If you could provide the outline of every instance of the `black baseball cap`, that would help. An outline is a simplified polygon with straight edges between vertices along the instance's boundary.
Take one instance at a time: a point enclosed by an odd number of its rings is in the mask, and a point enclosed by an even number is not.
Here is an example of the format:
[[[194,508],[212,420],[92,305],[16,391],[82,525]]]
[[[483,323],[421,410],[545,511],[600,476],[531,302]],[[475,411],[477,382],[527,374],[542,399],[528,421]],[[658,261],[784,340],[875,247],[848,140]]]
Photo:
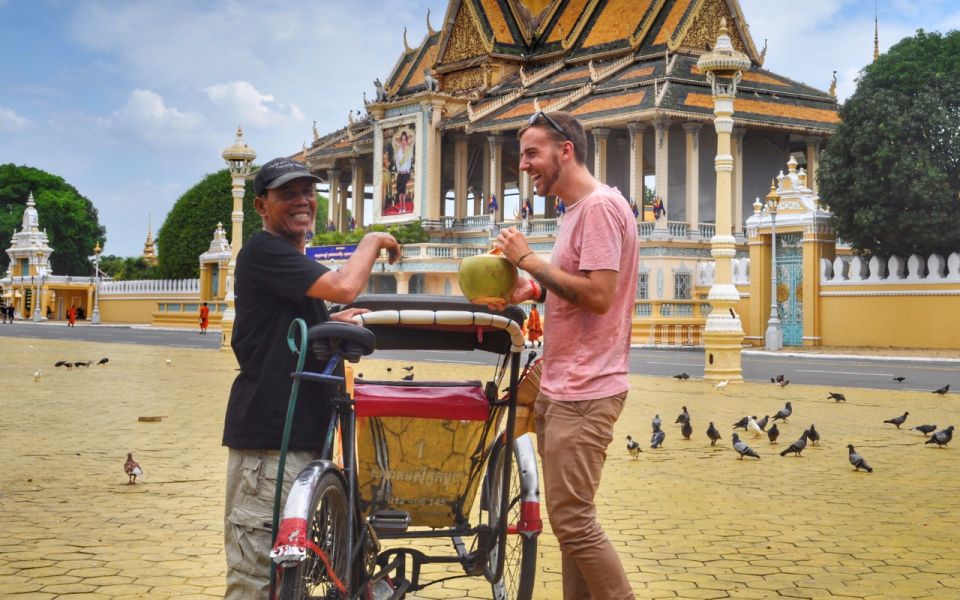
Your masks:
[[[309,178],[319,183],[320,178],[310,172],[303,164],[288,158],[281,157],[272,160],[264,164],[257,172],[254,179],[254,189],[256,196],[262,196],[266,190],[276,188],[294,179]]]

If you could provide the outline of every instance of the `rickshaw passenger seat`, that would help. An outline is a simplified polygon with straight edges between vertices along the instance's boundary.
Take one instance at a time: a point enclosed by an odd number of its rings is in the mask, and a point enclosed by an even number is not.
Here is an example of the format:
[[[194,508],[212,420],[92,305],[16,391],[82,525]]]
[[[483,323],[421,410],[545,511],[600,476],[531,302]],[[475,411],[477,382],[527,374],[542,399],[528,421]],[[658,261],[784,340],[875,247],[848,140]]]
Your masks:
[[[328,321],[309,328],[307,335],[311,348],[318,360],[327,360],[337,352],[346,360],[352,362],[357,362],[361,356],[369,355],[374,351],[376,344],[376,337],[369,329],[353,324],[334,321]]]

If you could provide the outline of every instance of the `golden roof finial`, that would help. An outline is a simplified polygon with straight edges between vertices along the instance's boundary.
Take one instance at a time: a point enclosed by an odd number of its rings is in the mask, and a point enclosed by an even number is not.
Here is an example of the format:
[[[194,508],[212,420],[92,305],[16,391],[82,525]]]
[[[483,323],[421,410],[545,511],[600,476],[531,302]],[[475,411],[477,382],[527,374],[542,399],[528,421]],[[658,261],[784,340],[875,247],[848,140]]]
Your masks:
[[[832,80],[829,88],[829,92],[832,97],[837,98],[837,72],[838,71],[834,70]]]
[[[727,35],[728,33],[726,18],[721,16],[719,35]]]
[[[407,37],[407,29],[408,28],[404,27],[403,34],[403,41],[405,49],[405,52],[408,53],[412,51],[412,49],[409,45]]]

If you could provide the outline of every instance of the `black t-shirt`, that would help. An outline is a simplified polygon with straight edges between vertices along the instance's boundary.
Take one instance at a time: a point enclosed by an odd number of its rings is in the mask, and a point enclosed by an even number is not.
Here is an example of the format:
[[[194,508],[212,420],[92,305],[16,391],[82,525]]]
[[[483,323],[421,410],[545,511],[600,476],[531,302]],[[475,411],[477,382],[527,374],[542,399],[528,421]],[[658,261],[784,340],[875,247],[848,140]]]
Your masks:
[[[223,445],[240,449],[279,449],[292,383],[290,374],[296,368],[296,356],[287,348],[287,333],[293,319],[302,318],[310,326],[329,320],[329,314],[323,301],[305,296],[310,286],[329,269],[307,257],[285,240],[262,230],[245,242],[238,256],[235,274],[235,298],[236,316],[231,343],[241,371],[232,387],[225,417]],[[301,381],[290,443],[290,449],[320,449],[333,406],[329,401],[337,389],[333,385]],[[322,367],[309,350],[304,369],[321,372]]]

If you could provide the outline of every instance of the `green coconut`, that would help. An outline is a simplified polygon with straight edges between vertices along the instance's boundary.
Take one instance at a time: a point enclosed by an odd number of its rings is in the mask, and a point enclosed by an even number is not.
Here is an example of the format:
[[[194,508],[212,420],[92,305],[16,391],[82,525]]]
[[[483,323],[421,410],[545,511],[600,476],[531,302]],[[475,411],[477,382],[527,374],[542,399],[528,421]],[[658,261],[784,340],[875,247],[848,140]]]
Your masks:
[[[465,258],[461,261],[458,271],[458,281],[462,294],[472,302],[478,304],[495,304],[501,302],[509,302],[517,280],[517,268],[503,256],[490,254],[483,254]]]

